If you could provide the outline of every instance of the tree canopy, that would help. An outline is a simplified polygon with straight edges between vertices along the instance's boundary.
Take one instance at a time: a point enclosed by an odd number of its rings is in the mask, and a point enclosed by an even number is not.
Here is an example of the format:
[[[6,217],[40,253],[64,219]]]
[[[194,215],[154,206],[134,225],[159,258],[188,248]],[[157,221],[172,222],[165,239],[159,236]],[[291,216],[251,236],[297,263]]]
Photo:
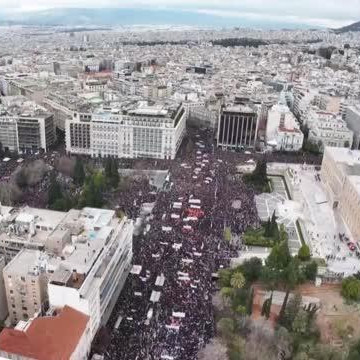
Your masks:
[[[282,270],[285,269],[290,262],[291,261],[291,257],[287,241],[283,241],[283,242],[277,244],[272,248],[271,252],[266,261],[266,265],[270,268],[278,270]]]
[[[103,197],[103,193],[105,186],[105,182],[104,177],[101,172],[97,172],[86,179],[82,194],[81,195],[79,203],[79,207],[90,207],[101,208],[104,203]]]
[[[254,257],[247,260],[244,261],[244,262],[239,268],[242,273],[247,281],[251,283],[257,281],[260,277],[263,265],[262,260],[256,257]]]
[[[303,244],[300,249],[299,248],[298,255],[299,259],[303,261],[307,261],[309,260],[311,256],[309,246],[305,244]]]
[[[345,278],[342,282],[342,288],[341,293],[344,297],[345,299],[355,301],[359,301],[360,299],[360,280],[357,279],[353,277],[347,277],[349,278]]]
[[[105,162],[105,171],[104,171],[106,182],[109,186],[113,188],[117,188],[120,180],[120,177],[118,171],[118,165],[116,159],[112,158],[107,158]]]
[[[244,176],[244,180],[248,183],[252,184],[257,190],[262,191],[269,191],[269,187],[267,175],[267,161],[265,157],[262,157],[264,158],[258,160],[255,168],[253,172]]]
[[[48,204],[50,208],[57,200],[62,198],[62,194],[61,187],[56,178],[55,174],[51,174],[50,180],[50,184],[48,192]]]
[[[81,159],[82,158],[77,157],[76,160],[74,170],[73,179],[75,184],[81,186],[84,184],[85,178],[85,172],[83,163]]]
[[[240,272],[235,272],[232,276],[230,282],[231,286],[236,289],[241,289],[245,284],[245,279],[244,275]]]

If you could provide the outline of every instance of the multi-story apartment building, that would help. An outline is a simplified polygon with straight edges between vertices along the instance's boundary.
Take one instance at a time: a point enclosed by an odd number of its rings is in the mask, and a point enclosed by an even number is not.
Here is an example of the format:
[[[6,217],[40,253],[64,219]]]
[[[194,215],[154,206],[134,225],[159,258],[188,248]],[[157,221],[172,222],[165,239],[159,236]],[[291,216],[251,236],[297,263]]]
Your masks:
[[[305,87],[300,85],[296,85],[293,89],[293,106],[292,110],[294,114],[300,122],[303,122],[306,117],[309,110],[311,106],[311,104],[315,97],[318,93],[316,90],[312,90],[308,89]]]
[[[0,109],[0,138],[3,148],[13,151],[20,151],[24,152],[41,150],[46,151],[56,141],[54,119],[53,115],[41,107],[21,96],[7,97],[3,99],[3,105]]]
[[[185,108],[187,112],[187,119],[188,123],[194,126],[199,127],[203,127],[212,129],[217,130],[218,123],[221,106],[221,101],[215,98],[213,98],[208,100],[204,101],[199,100],[194,102],[188,101],[183,103]]]
[[[8,314],[8,309],[7,302],[5,285],[3,276],[0,276],[0,321],[4,321],[6,318]],[[2,255],[0,258],[0,274],[2,274],[5,266],[5,259]]]
[[[46,265],[46,260],[45,255],[36,250],[22,249],[15,257],[3,270],[3,274],[10,320],[12,324],[17,324],[18,321],[22,320],[26,321],[38,313],[41,313],[47,305],[47,283],[49,274]]]
[[[258,120],[258,115],[256,110],[248,106],[240,105],[233,105],[235,106],[223,107],[221,110],[218,124],[217,141],[218,146],[224,149],[254,148],[257,140]]]
[[[324,153],[321,170],[321,178],[325,188],[329,201],[334,209],[338,209],[340,215],[350,231],[355,241],[360,240],[360,151],[343,148],[326,147]]]
[[[158,99],[167,98],[171,96],[172,94],[172,89],[170,86],[162,85],[151,84],[149,85],[144,85],[143,90],[143,94],[144,98],[149,99]]]
[[[65,214],[61,212],[26,207],[22,208],[17,208],[0,206],[0,253],[5,259],[6,263],[10,262],[23,248],[27,249],[52,252],[57,253],[54,249],[57,243],[60,247],[66,239],[67,234],[63,234],[60,241],[59,237],[61,234],[56,230],[60,224]]]
[[[17,119],[10,115],[10,116],[4,111],[0,111],[0,142],[2,145],[3,149],[17,152],[19,149],[18,128],[17,123]]]
[[[308,114],[305,123],[309,129],[309,133],[308,140],[319,145],[322,151],[326,146],[335,147],[344,147],[351,148],[353,141],[353,132],[349,130],[344,120],[339,116],[329,112],[319,111],[312,109]]]
[[[353,140],[353,149],[360,149],[360,105],[358,106],[351,106],[347,107],[345,115],[345,121],[349,129],[352,130],[354,135]]]
[[[89,78],[85,80],[84,81],[83,85],[85,90],[88,91],[95,92],[104,91],[107,87],[108,80],[106,79],[101,79]]]
[[[86,208],[82,210],[71,210],[66,213],[40,209],[1,207],[0,230],[1,251],[8,255],[8,264],[4,270],[4,278],[11,319],[15,322],[33,316],[36,312],[48,308],[61,308],[68,305],[90,316],[91,337],[94,336],[100,324],[105,323],[109,317],[129,272],[132,258],[132,244],[133,222],[125,218],[119,219],[113,210]]]
[[[50,307],[58,308],[68,305],[90,316],[90,334],[93,339],[100,325],[106,323],[111,313],[124,284],[131,267],[133,223],[125,218],[119,220],[116,216],[114,211],[86,208],[81,211],[72,210],[68,213],[63,221],[64,226],[68,226],[77,238],[77,243],[65,246],[63,253],[65,258],[50,278],[48,289]]]
[[[337,115],[340,114],[343,100],[341,97],[332,96],[325,94],[320,93],[316,95],[315,95],[312,101],[312,105],[316,105],[319,109],[324,111],[333,113]]]
[[[54,119],[56,127],[65,132],[65,125],[67,121],[72,119],[75,114],[82,113],[86,113],[90,112],[92,108],[90,103],[85,99],[78,96],[81,90],[76,88],[68,87],[68,83],[63,86],[59,86],[59,89],[54,89],[50,91],[44,96],[43,101],[44,106],[51,111],[54,115]]]
[[[287,151],[299,151],[302,147],[304,136],[300,129],[298,121],[286,105],[279,104],[274,106],[269,110],[266,128],[266,138],[267,144],[271,149]]]
[[[69,153],[86,154],[95,157],[101,157],[136,158],[140,157],[166,159],[174,159],[183,139],[186,129],[186,111],[182,105],[168,107],[163,104],[151,106],[143,102],[135,102],[122,107],[122,109],[104,108],[91,114],[76,114],[72,120],[66,123],[66,148]]]

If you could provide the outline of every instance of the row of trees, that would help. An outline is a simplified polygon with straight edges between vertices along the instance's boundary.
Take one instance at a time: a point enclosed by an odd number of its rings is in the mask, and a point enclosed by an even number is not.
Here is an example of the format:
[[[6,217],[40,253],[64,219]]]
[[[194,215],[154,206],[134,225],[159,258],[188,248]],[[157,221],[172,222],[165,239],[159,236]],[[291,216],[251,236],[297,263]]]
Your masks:
[[[269,43],[265,41],[257,39],[249,38],[229,38],[225,39],[221,39],[215,40],[213,41],[213,45],[217,45],[225,47],[231,47],[240,46],[247,47],[247,46],[256,48],[263,45],[268,45]]]
[[[231,312],[225,311],[226,315],[219,320],[217,324],[218,333],[226,347],[228,358],[234,360],[241,359],[244,352],[245,340],[240,334],[241,323],[240,319],[244,320],[246,316],[251,315],[254,293],[252,283],[258,279],[261,273],[262,263],[260,259],[256,258],[252,258],[241,265],[234,269],[224,269],[219,271],[219,278],[220,292],[224,305]],[[221,360],[225,358],[223,353]],[[219,352],[222,348],[218,346]],[[208,358],[213,355],[208,354]]]

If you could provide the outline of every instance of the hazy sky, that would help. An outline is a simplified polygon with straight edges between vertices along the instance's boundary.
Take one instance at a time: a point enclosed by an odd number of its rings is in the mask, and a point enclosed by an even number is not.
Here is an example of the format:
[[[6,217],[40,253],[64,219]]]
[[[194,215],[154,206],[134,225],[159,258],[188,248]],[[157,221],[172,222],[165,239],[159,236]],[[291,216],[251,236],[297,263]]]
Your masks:
[[[276,21],[333,27],[345,25],[356,21],[360,21],[360,0],[100,0],[0,0],[0,9],[15,10],[25,10],[25,11],[58,7],[82,7],[86,8],[93,7],[126,7],[135,8],[137,7],[145,9],[149,8],[154,9],[158,8],[165,9],[174,9],[211,14],[216,16],[237,18],[236,17],[260,21],[264,19]]]

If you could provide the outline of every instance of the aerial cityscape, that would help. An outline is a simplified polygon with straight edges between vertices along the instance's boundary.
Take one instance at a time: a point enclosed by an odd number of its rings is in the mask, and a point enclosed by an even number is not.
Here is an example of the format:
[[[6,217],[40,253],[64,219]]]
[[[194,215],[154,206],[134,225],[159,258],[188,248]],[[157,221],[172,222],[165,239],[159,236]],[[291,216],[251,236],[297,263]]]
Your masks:
[[[0,359],[43,360],[360,360],[360,29],[358,0],[322,1],[313,10],[310,1],[200,1],[135,1],[121,4],[74,1],[0,1],[0,133]]]

